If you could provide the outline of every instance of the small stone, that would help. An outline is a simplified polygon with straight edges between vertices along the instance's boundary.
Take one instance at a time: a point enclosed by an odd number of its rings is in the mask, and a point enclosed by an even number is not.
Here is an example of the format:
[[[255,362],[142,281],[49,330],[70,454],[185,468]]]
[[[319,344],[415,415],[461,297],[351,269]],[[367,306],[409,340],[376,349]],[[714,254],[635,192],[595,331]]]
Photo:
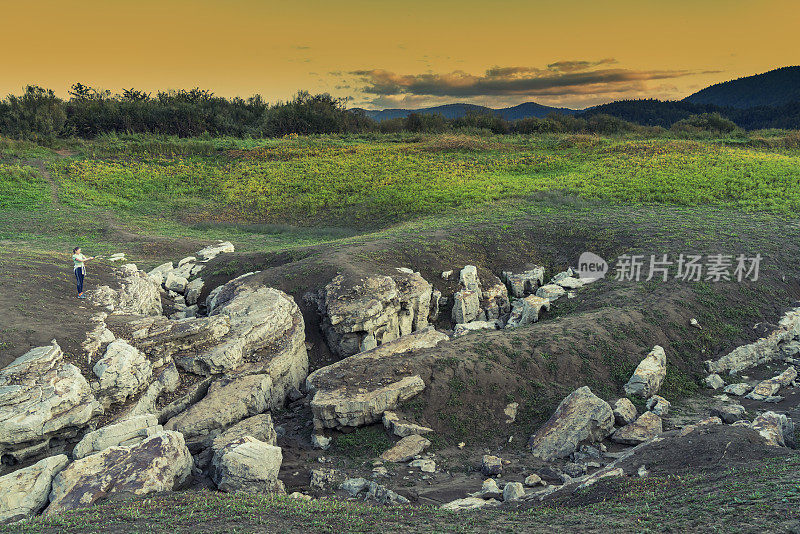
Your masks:
[[[509,424],[514,422],[516,418],[519,405],[517,402],[512,402],[505,407],[504,412],[506,416],[506,423]]]
[[[636,408],[628,398],[623,397],[617,400],[614,405],[613,412],[616,423],[621,426],[629,424],[635,420],[637,416],[637,412]]]
[[[313,447],[318,449],[327,450],[330,446],[333,439],[322,434],[314,433],[316,434],[312,434],[312,439],[311,437]]]
[[[714,373],[707,376],[704,380],[705,383],[708,388],[716,390],[720,388],[725,386],[725,382],[720,376],[719,374]]]
[[[482,473],[487,476],[498,475],[502,473],[502,461],[499,457],[491,455],[484,455],[482,459]]]
[[[647,400],[647,409],[660,417],[666,416],[668,412],[671,405],[669,401],[662,397],[657,395],[655,395]]]
[[[449,270],[447,271],[443,271],[441,274],[441,278],[445,280],[449,280],[452,276],[453,274],[453,270]]]
[[[422,472],[429,473],[436,473],[436,465],[434,461],[429,459],[418,459],[420,460],[415,460],[410,463],[410,467],[414,467],[419,468]]]
[[[524,481],[524,485],[530,487],[534,487],[540,485],[544,485],[544,484],[540,476],[536,474],[532,474],[527,476]]]
[[[736,404],[727,404],[713,408],[710,412],[711,416],[719,417],[724,423],[731,424],[741,419],[745,412],[745,408],[743,406]]]
[[[646,470],[646,466],[642,465],[643,466],[640,466],[637,472],[638,476],[641,477],[646,477],[649,473],[647,469]]]
[[[725,387],[723,391],[725,393],[737,396],[742,396],[749,392],[753,387],[746,383],[734,383],[736,384],[731,384]]]
[[[697,329],[702,329],[701,325],[699,323],[696,318],[692,318],[689,323],[690,325],[691,326]]]
[[[302,493],[300,492],[292,492],[288,497],[293,499],[300,500],[309,501],[313,500],[313,497]]]
[[[499,499],[502,495],[502,493],[498,486],[496,481],[490,478],[483,481],[481,489],[477,492],[470,495],[474,497],[479,497],[483,499]]]
[[[525,491],[522,483],[518,482],[510,482],[505,485],[503,492],[503,501],[508,502],[515,501],[521,499],[525,495]]]

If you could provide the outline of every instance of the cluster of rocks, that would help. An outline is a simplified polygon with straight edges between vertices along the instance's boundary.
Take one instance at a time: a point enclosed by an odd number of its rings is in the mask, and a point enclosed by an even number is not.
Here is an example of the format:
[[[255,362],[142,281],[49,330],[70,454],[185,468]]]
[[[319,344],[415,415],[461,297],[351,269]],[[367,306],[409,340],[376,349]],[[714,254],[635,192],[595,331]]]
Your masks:
[[[455,293],[452,314],[455,336],[463,335],[474,330],[512,328],[525,326],[538,321],[542,310],[549,311],[552,303],[566,294],[571,299],[576,295],[574,290],[584,285],[571,268],[554,276],[550,282],[544,285],[544,268],[538,266],[520,273],[502,272],[499,279],[495,278],[484,287],[480,280],[475,266],[468,265],[461,270],[459,276],[459,290]],[[452,271],[442,273],[446,277],[451,276]]]
[[[287,399],[297,400],[308,372],[304,319],[292,297],[259,284],[254,274],[244,275],[213,290],[204,304],[208,316],[176,318],[162,316],[161,292],[187,289],[172,283],[183,272],[196,274],[204,262],[223,252],[233,251],[230,244],[222,243],[199,251],[193,259],[179,262],[178,269],[161,269],[148,275],[129,263],[118,269],[119,288],[102,287],[90,293],[90,299],[107,310],[95,316],[82,347],[91,372],[85,376],[65,355],[57,343],[33,349],[0,371],[0,459],[8,467],[42,458],[38,462],[0,477],[0,521],[15,521],[39,512],[53,513],[91,504],[111,493],[142,494],[181,488],[193,474],[205,473],[221,491],[283,492],[283,485],[277,477],[283,458],[269,412],[284,405]]]
[[[170,317],[174,319],[182,319],[188,317],[195,317],[200,311],[199,297],[204,285],[203,279],[197,276],[203,269],[206,263],[221,254],[234,252],[234,246],[229,242],[220,241],[219,243],[206,247],[199,251],[193,256],[186,257],[177,262],[177,265],[172,262],[168,262],[158,266],[147,273],[148,278],[171,297],[175,311]]]

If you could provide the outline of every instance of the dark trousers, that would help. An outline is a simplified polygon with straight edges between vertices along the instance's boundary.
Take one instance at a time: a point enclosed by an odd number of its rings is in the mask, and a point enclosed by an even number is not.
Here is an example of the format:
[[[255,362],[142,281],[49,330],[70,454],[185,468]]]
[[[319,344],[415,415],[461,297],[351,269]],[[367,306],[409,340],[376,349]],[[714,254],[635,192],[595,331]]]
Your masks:
[[[85,268],[79,267],[74,269],[74,273],[76,278],[77,284],[77,288],[78,294],[83,293],[83,285],[85,274]]]

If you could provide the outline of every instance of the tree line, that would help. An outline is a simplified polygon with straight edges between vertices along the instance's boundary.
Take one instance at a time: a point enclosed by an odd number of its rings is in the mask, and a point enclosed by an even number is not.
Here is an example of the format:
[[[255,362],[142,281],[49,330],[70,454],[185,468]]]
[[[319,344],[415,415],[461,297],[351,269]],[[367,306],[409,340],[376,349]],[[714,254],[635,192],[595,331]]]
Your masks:
[[[443,132],[455,130],[487,130],[498,134],[576,133],[600,134],[657,133],[666,127],[681,132],[708,131],[728,133],[742,126],[712,106],[652,101],[627,101],[601,106],[577,116],[554,114],[544,118],[527,118],[511,121],[489,114],[470,114],[456,119],[446,119],[440,115],[411,113],[406,117],[377,122],[366,115],[363,110],[347,110],[346,101],[325,93],[315,94],[300,90],[291,100],[270,105],[259,94],[248,98],[224,98],[202,89],[160,91],[154,94],[131,88],[116,94],[77,83],[72,86],[67,100],[60,99],[52,90],[33,85],[26,87],[22,95],[10,95],[0,102],[0,136],[40,141],[73,137],[91,139],[104,134],[129,134],[134,133],[172,135],[181,137],[214,136],[254,137],[278,137],[290,134],[336,134],[382,132]],[[782,124],[767,127],[797,128],[800,124],[785,120],[787,116],[800,118],[800,104],[795,104],[795,109],[786,109]],[[750,114],[766,123],[768,112],[756,107]],[[751,110],[736,110],[742,114]]]

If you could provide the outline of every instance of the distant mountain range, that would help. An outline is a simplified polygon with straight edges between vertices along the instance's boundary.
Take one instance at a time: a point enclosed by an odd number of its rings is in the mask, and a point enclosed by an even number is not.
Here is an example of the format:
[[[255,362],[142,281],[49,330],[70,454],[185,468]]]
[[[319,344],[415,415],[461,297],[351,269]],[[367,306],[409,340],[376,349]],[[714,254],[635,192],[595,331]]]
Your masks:
[[[530,117],[542,118],[552,113],[571,114],[579,113],[579,110],[546,106],[532,102],[528,102],[511,107],[496,109],[478,105],[463,103],[457,103],[418,109],[396,109],[374,110],[362,110],[372,119],[380,121],[398,118],[404,118],[413,113],[424,114],[439,114],[448,119],[460,118],[470,114],[495,115],[508,120],[515,120]]]
[[[464,117],[469,114],[492,114],[511,121],[529,117],[543,118],[552,113],[574,115],[586,117],[602,113],[644,125],[668,127],[673,123],[695,114],[717,112],[747,129],[768,128],[800,128],[800,66],[790,66],[773,70],[765,73],[711,85],[679,101],[661,101],[653,99],[618,101],[581,110],[551,107],[529,102],[512,107],[496,109],[472,104],[460,103],[417,109],[362,110],[370,117],[378,121],[407,117],[410,113],[439,114],[449,119]]]
[[[706,104],[743,109],[761,106],[780,106],[793,102],[800,101],[800,66],[791,66],[777,69],[761,74],[742,78],[712,85],[687,97],[683,101],[695,104]]]

